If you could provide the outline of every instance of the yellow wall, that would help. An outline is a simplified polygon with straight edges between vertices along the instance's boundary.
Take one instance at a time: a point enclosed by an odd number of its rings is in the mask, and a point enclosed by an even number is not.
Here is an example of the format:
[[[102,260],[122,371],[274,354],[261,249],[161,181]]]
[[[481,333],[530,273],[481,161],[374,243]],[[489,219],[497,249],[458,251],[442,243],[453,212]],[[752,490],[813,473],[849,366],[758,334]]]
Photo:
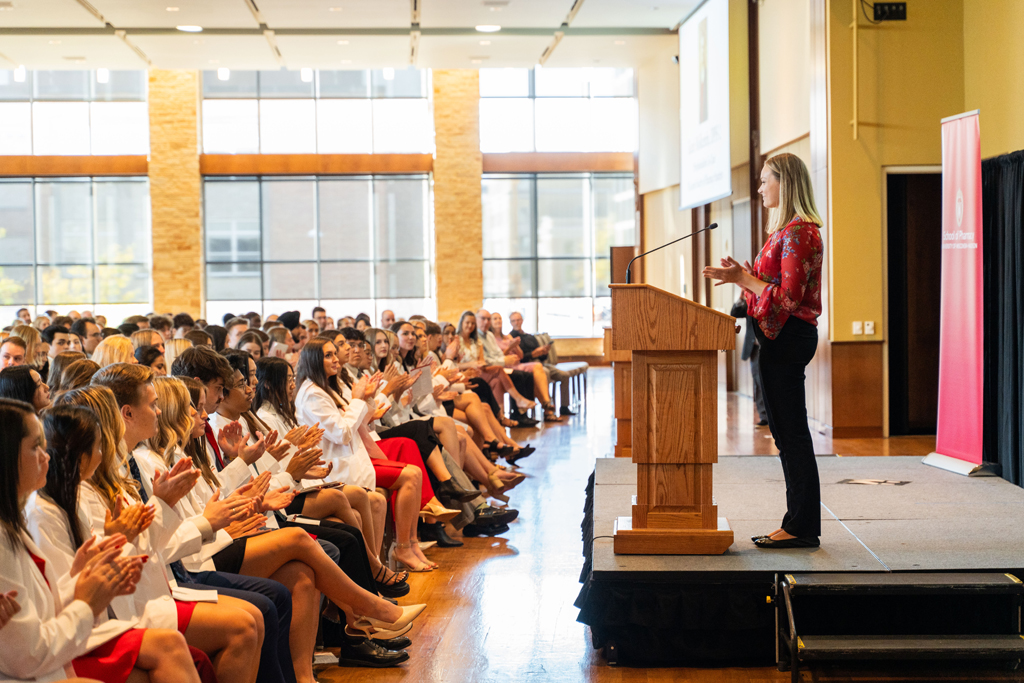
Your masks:
[[[985,158],[1024,149],[1024,18],[1024,3],[1020,0],[963,0],[964,81],[965,85],[964,110],[980,109],[981,133],[981,155]]]
[[[963,0],[935,0],[911,5],[907,20],[870,27],[859,13],[859,140],[852,140],[852,32],[850,28],[855,3],[843,0],[829,2],[829,47],[830,177],[831,199],[828,220],[831,228],[832,246],[828,254],[832,270],[832,341],[878,341],[884,339],[884,286],[882,182],[884,165],[941,164],[940,119],[964,111]],[[875,321],[875,336],[852,336],[852,321]]]

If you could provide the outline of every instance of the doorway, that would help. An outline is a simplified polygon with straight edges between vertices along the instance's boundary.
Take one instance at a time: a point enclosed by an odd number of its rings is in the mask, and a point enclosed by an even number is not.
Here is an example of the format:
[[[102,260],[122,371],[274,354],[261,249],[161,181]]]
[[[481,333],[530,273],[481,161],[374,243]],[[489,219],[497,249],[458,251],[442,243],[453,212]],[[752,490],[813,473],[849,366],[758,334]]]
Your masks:
[[[940,173],[891,173],[887,175],[888,320],[889,435],[908,435],[935,434],[937,421],[940,315],[939,285],[941,276],[941,209],[942,187]]]

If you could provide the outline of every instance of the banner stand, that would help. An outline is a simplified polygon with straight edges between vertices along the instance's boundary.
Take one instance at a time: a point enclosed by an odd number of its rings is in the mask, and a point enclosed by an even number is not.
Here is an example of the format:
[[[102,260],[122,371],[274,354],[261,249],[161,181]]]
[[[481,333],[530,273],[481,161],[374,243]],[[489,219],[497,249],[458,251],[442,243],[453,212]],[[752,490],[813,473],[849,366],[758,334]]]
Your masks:
[[[974,463],[941,454],[933,451],[923,459],[922,463],[958,474],[971,477],[980,477],[1001,476],[1001,466],[995,463]]]

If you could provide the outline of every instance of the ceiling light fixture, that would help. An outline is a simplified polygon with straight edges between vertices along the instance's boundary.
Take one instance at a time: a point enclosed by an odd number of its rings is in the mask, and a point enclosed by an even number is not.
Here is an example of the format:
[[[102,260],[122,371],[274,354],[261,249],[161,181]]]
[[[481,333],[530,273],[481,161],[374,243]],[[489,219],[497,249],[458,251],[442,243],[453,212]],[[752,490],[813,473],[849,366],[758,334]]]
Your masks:
[[[337,43],[339,45],[347,45],[349,44],[349,40],[338,40]]]
[[[178,12],[180,8],[178,7],[173,6],[169,6],[165,8],[167,12]]]
[[[300,78],[302,82],[309,83],[313,81],[313,68],[300,68]]]
[[[623,40],[615,40],[613,44],[617,46],[620,46],[625,44],[625,41]]]
[[[180,25],[176,27],[176,29],[183,32],[194,33],[198,33],[203,31],[203,28],[201,26],[193,25]]]
[[[482,62],[482,60],[478,59],[472,59],[471,62],[473,64],[481,64]]]
[[[343,7],[339,7],[335,6],[337,7],[332,7],[328,8],[329,13],[330,12],[339,12],[343,11]]]
[[[478,41],[481,46],[487,46],[491,45],[491,41],[487,40]]]
[[[26,80],[27,71],[25,65],[19,65],[14,71],[13,77],[15,82],[24,83]]]
[[[476,31],[486,33],[492,33],[497,32],[501,30],[501,25],[484,25],[477,25],[475,28]]]
[[[342,61],[341,59],[341,64],[351,64],[352,62],[352,60],[348,59],[343,59]]]
[[[57,45],[61,44],[61,41],[59,40],[50,40],[49,39],[48,44],[53,45]]]
[[[109,83],[110,77],[110,73],[109,69],[105,68],[97,68],[95,76],[96,82],[100,84],[105,84]]]
[[[226,81],[230,80],[231,73],[229,68],[223,67],[219,67],[217,71],[218,80],[222,81]]]

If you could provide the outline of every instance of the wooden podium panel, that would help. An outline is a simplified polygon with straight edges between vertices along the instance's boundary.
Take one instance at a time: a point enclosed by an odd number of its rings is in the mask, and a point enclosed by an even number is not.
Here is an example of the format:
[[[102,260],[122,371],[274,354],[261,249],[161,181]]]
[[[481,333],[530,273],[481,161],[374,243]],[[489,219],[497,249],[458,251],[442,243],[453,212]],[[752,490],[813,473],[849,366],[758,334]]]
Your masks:
[[[614,549],[618,554],[722,554],[733,543],[733,534],[725,517],[719,517],[713,497],[713,466],[717,459],[717,418],[718,350],[735,348],[734,318],[646,285],[612,285],[613,313],[612,344],[616,351],[628,348],[632,351],[630,412],[632,431],[631,456],[637,467],[637,491],[631,517],[620,517],[615,524]],[[620,382],[616,372],[616,418],[618,414]]]

